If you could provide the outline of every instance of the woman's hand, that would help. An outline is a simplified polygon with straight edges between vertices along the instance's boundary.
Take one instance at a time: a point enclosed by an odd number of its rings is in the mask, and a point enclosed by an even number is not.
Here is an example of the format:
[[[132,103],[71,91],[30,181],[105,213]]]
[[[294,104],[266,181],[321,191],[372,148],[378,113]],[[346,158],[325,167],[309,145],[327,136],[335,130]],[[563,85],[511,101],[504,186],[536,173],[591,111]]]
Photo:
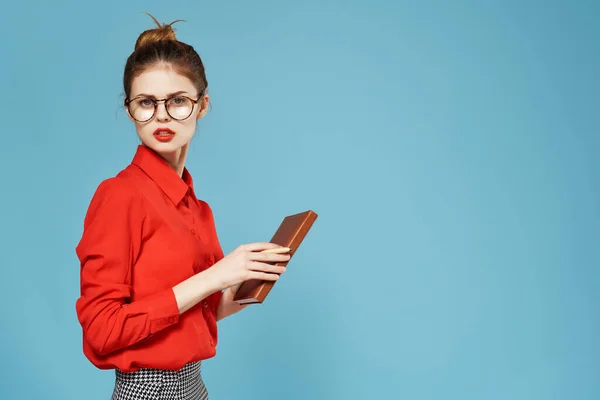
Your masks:
[[[270,243],[259,242],[249,244],[241,245],[207,270],[210,274],[218,290],[221,290],[235,286],[234,293],[244,281],[255,279],[271,281],[276,281],[287,269],[283,266],[278,266],[272,265],[269,263],[285,262],[290,260],[289,249],[276,244]]]

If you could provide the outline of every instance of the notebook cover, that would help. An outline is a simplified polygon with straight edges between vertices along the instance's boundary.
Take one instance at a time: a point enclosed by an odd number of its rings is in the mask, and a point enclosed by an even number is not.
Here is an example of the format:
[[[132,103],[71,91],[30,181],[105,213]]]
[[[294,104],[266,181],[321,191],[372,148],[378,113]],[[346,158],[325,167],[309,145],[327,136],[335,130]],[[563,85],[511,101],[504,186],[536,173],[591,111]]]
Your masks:
[[[274,265],[285,266],[292,260],[293,256],[311,228],[318,216],[314,211],[309,210],[304,212],[285,217],[270,242],[286,247],[290,247],[290,259],[286,262],[279,262]],[[275,281],[264,281],[255,279],[247,281],[242,284],[233,299],[240,304],[254,304],[263,302],[274,285]]]

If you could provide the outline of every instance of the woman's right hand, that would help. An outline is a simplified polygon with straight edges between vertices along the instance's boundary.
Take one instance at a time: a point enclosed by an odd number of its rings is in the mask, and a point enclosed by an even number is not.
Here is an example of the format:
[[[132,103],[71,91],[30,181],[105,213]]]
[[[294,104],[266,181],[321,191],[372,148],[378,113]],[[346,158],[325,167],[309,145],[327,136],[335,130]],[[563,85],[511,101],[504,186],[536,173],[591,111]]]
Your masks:
[[[245,244],[238,247],[219,261],[206,271],[210,273],[219,291],[242,283],[248,280],[255,279],[271,281],[276,281],[287,269],[283,266],[278,266],[272,265],[269,263],[285,262],[290,260],[289,249],[276,244],[265,242]],[[280,250],[281,254],[265,253],[261,252],[265,250]]]

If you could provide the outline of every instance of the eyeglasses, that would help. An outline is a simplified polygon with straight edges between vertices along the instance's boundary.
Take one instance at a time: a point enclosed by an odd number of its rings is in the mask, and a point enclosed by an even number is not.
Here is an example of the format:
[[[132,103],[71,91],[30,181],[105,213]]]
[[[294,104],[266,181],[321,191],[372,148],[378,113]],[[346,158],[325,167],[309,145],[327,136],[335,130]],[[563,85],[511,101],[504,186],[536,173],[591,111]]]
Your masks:
[[[125,100],[125,104],[128,108],[129,112],[133,119],[139,122],[146,122],[152,119],[155,115],[157,109],[158,103],[164,102],[167,114],[172,118],[179,121],[184,120],[191,116],[194,108],[194,105],[198,103],[202,97],[202,94],[197,100],[181,95],[177,95],[166,99],[156,99],[145,97],[140,97]]]

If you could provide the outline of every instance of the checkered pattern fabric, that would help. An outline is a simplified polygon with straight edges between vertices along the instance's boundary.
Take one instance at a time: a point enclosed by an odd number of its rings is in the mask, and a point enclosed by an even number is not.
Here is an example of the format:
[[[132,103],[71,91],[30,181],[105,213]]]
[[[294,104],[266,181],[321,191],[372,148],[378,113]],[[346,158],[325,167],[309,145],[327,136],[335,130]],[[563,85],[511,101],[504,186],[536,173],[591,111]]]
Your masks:
[[[208,393],[203,381],[200,373],[201,361],[187,364],[180,370],[141,369],[133,372],[127,373],[117,370],[116,375],[115,387],[112,395],[111,400],[208,400]]]

